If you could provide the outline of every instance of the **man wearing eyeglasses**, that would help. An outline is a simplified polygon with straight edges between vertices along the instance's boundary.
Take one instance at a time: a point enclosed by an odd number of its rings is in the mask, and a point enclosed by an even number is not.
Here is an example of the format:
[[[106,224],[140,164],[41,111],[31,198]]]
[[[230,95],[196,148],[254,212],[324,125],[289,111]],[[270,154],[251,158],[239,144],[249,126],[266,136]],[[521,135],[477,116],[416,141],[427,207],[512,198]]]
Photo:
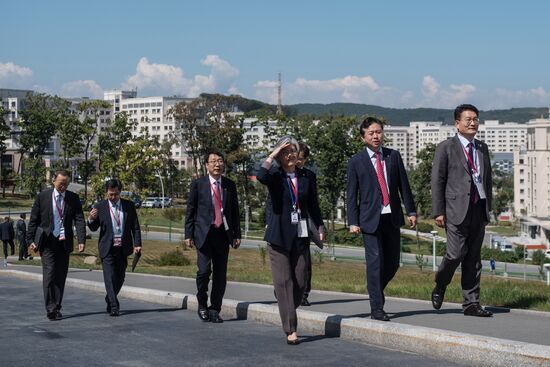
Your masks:
[[[29,222],[27,236],[27,241],[30,245],[31,250],[40,252],[43,271],[43,288],[47,318],[52,321],[59,320],[63,317],[60,311],[68,269],[70,254],[73,250],[73,223],[76,230],[79,252],[85,251],[86,233],[85,222],[81,203],[77,194],[67,190],[69,183],[69,173],[64,170],[57,170],[54,175],[53,184],[54,188],[42,191],[37,197],[33,205]]]
[[[197,264],[198,268],[196,280],[197,286],[198,316],[201,320],[216,323],[224,322],[219,313],[220,313],[226,286],[227,264],[230,244],[236,250],[240,245],[241,233],[237,192],[235,183],[231,180],[222,176],[225,166],[223,154],[217,151],[210,151],[205,156],[204,162],[207,168],[208,174],[191,182],[188,198],[185,225],[185,239],[188,246],[197,248]],[[212,273],[212,287],[210,297],[210,306],[208,306],[208,285]]]
[[[436,149],[431,178],[432,200],[432,213],[437,226],[446,229],[447,239],[446,252],[435,277],[435,287],[432,293],[432,304],[435,309],[441,309],[446,288],[451,281],[457,266],[461,264],[461,282],[463,294],[463,311],[465,316],[489,317],[493,314],[480,306],[480,282],[482,265],[480,258],[480,251],[485,232],[485,226],[489,222],[492,196],[492,175],[488,146],[481,141],[474,138],[479,128],[479,110],[471,104],[464,104],[455,108],[454,115],[457,135],[439,144]]]

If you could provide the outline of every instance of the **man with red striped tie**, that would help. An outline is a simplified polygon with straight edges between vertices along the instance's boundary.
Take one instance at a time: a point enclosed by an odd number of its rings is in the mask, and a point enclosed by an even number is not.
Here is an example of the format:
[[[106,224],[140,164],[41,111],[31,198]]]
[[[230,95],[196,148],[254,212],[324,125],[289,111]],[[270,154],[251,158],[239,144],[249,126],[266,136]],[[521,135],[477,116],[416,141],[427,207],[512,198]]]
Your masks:
[[[185,238],[188,245],[197,249],[197,264],[198,268],[196,280],[197,285],[198,315],[201,320],[217,323],[223,322],[220,313],[226,286],[227,264],[230,244],[235,249],[240,246],[241,232],[240,226],[238,201],[236,185],[232,180],[222,176],[225,165],[223,154],[217,151],[210,151],[205,156],[205,164],[208,170],[208,174],[191,182],[188,198],[185,225]],[[210,297],[210,306],[208,306],[208,285],[212,274],[212,287]]]
[[[360,125],[360,135],[367,148],[352,157],[348,163],[347,178],[347,209],[350,232],[362,235],[364,244],[367,269],[367,285],[371,310],[371,319],[383,321],[390,321],[389,317],[384,310],[385,299],[384,290],[399,268],[400,242],[400,228],[404,223],[401,202],[402,198],[412,228],[416,227],[416,215],[414,201],[402,159],[398,151],[387,148],[382,148],[383,136],[383,124],[381,120],[368,116]]]

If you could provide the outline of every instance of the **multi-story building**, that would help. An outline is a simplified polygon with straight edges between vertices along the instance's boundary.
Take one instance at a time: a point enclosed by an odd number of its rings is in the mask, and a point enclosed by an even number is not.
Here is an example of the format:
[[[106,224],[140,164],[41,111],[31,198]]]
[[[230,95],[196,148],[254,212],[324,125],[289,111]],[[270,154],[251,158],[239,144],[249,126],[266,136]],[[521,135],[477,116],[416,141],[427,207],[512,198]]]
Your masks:
[[[416,157],[419,152],[431,143],[436,145],[440,142],[452,137],[456,134],[456,129],[454,125],[445,125],[441,122],[412,122],[407,126],[388,126],[384,129],[388,147],[399,150],[406,166],[413,167],[418,163]],[[502,124],[497,120],[488,120],[479,126],[477,138],[485,142],[489,146],[489,150],[493,153],[512,153],[514,147],[525,144],[527,128],[525,124],[509,122]],[[509,171],[512,164],[512,158],[510,154],[501,154],[497,158],[499,168]]]
[[[114,112],[126,112],[130,121],[137,123],[133,132],[133,136],[136,137],[146,131],[152,136],[158,137],[161,142],[169,139],[176,131],[178,127],[170,113],[172,107],[181,102],[189,102],[193,99],[178,97],[133,97],[129,98],[121,98],[119,111]],[[192,160],[188,157],[185,145],[181,142],[177,142],[172,147],[172,158],[180,168],[186,168],[191,166]],[[110,95],[105,95],[106,100]]]
[[[548,244],[550,237],[550,118],[531,119],[526,125],[527,131],[526,144],[516,148],[514,152],[514,207],[516,215],[521,217],[522,231],[533,238],[539,238]]]

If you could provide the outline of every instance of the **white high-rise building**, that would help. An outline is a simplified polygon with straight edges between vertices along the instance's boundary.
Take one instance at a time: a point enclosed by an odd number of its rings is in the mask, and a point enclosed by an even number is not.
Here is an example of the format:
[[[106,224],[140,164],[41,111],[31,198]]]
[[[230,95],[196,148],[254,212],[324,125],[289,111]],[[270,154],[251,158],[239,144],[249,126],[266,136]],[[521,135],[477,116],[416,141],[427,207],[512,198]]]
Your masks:
[[[456,133],[456,129],[454,125],[445,125],[441,122],[412,122],[407,126],[386,126],[383,130],[388,141],[385,146],[400,151],[405,165],[409,167],[414,167],[418,163],[416,157],[419,151],[423,149],[430,143],[437,144],[449,138],[453,137]],[[527,128],[526,124],[522,124],[511,122],[500,124],[498,120],[487,120],[484,124],[480,124],[476,138],[485,142],[492,153],[512,153],[514,148],[526,143]],[[509,169],[512,163],[511,158],[507,155],[499,156],[501,168]]]
[[[530,120],[526,125],[527,131],[526,144],[514,149],[514,209],[516,214],[521,220],[521,231],[531,238],[539,240],[548,246],[550,238],[550,117]]]
[[[178,97],[134,97],[120,100],[120,112],[126,112],[130,121],[137,123],[132,134],[135,137],[139,136],[143,131],[147,131],[149,135],[158,137],[160,142],[167,140],[177,129],[176,124],[172,116],[170,116],[170,109],[180,102],[189,102],[193,99]],[[188,156],[184,145],[177,143],[172,146],[172,158],[180,168],[187,168],[191,166],[192,162]]]

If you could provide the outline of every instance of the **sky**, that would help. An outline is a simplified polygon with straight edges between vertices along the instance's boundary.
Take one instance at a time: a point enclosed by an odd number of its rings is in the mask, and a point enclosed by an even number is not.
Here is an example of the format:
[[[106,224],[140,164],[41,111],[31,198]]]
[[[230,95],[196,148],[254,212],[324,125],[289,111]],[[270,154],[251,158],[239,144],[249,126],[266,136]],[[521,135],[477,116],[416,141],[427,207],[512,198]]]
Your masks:
[[[473,103],[483,110],[518,107],[550,107],[550,2],[539,0],[463,0],[459,1],[429,0],[347,0],[331,1],[291,0],[111,1],[43,1],[27,0],[5,2],[0,9],[0,88],[30,89],[61,96],[102,98],[104,89],[137,89],[139,96],[178,95],[192,98],[203,92],[241,95],[271,103],[277,103],[277,74],[282,73],[283,104],[350,102],[401,108],[427,107],[452,108],[461,103]]]

